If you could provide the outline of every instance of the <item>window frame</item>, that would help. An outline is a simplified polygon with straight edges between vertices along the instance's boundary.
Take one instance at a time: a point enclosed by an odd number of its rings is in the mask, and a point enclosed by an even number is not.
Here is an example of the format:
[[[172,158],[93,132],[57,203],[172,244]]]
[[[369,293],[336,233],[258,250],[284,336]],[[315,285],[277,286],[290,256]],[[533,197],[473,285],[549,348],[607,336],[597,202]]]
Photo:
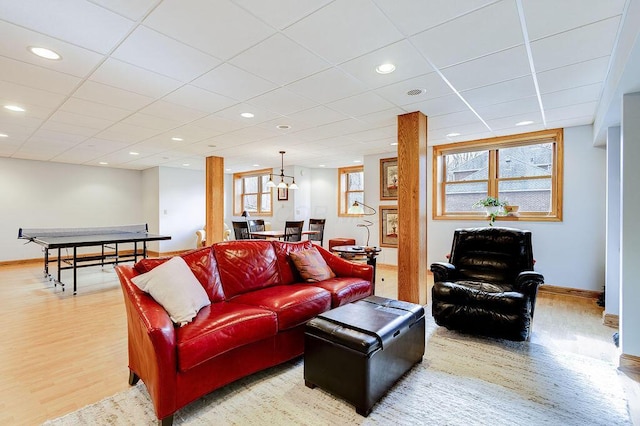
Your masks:
[[[273,191],[268,188],[262,188],[262,176],[266,176],[268,177],[273,173],[273,169],[263,169],[254,171],[234,173],[233,176],[233,197],[234,203],[233,214],[236,216],[240,216],[245,209],[244,204],[245,195],[250,195],[255,193],[244,193],[245,178],[258,177],[258,192],[256,193],[258,197],[258,210],[250,213],[261,216],[273,216]],[[269,195],[271,210],[262,210],[262,201],[261,203],[262,194],[266,194],[268,190]]]
[[[563,159],[564,155],[563,140],[563,129],[560,128],[499,137],[433,146],[432,165],[432,219],[437,220],[488,220],[485,212],[445,212],[445,185],[452,182],[446,182],[446,168],[443,164],[443,155],[477,151],[489,151],[488,163],[487,196],[498,197],[499,182],[504,181],[539,179],[551,179],[551,203],[549,212],[533,212],[519,211],[518,216],[497,216],[496,221],[562,221],[563,205]],[[548,176],[499,177],[499,153],[501,149],[523,146],[542,144],[543,143],[552,143],[553,147],[551,170]],[[485,180],[473,180],[464,183],[485,182]]]
[[[364,203],[364,165],[355,166],[343,167],[338,169],[338,217],[357,217],[362,216],[362,214],[352,213],[348,213],[349,206],[347,200],[349,199],[348,195],[352,193],[362,193],[362,199]],[[347,175],[351,173],[362,173],[363,177],[362,182],[362,190],[350,191],[348,189],[348,184],[346,181]]]

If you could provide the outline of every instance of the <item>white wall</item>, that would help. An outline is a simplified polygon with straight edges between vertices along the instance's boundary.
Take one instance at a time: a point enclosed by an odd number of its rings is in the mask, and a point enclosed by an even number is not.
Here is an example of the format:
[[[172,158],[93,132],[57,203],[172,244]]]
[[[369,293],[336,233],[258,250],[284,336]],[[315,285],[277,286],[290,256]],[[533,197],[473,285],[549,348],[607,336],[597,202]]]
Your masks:
[[[611,127],[607,131],[606,158],[607,162],[606,223],[606,270],[605,313],[613,315],[619,315],[620,281],[620,218],[621,214],[620,205],[621,201],[620,170],[621,163],[620,150],[620,127]]]
[[[637,217],[640,210],[640,200],[638,188],[640,181],[640,168],[637,163],[640,158],[640,93],[623,95],[622,115],[621,162],[621,262],[620,321],[621,349],[624,354],[640,356],[640,310],[638,306],[640,299],[640,286],[637,281],[640,276],[640,222]]]
[[[497,222],[498,226],[504,225],[532,231],[534,256],[536,260],[535,269],[543,274],[547,284],[558,286],[597,291],[602,291],[604,283],[605,251],[605,174],[606,165],[605,150],[593,147],[592,126],[582,126],[564,129],[564,161],[563,222]],[[449,253],[454,229],[461,227],[487,226],[487,222],[473,221],[465,221],[433,220],[430,213],[428,221],[428,263],[445,260],[445,255]],[[427,200],[430,212],[432,185],[429,181]],[[428,177],[431,177],[432,163],[428,161]]]
[[[196,248],[196,230],[202,229],[205,224],[205,171],[166,167],[159,167],[159,200],[156,214],[159,218],[159,233],[165,235],[172,235],[172,240],[160,241],[160,252],[171,252]]]
[[[122,225],[147,223],[142,210],[142,189],[141,172],[108,168],[5,158],[0,158],[0,252],[0,261],[41,258],[41,247],[35,244],[24,244],[24,240],[17,240],[18,228],[67,228]]]

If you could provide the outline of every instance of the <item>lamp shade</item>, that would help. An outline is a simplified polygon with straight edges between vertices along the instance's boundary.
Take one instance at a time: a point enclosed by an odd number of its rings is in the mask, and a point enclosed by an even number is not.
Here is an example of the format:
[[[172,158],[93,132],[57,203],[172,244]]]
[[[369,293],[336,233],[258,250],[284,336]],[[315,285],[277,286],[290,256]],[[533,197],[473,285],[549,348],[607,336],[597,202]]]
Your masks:
[[[364,214],[364,209],[358,202],[354,202],[353,205],[350,206],[348,210],[348,214]]]

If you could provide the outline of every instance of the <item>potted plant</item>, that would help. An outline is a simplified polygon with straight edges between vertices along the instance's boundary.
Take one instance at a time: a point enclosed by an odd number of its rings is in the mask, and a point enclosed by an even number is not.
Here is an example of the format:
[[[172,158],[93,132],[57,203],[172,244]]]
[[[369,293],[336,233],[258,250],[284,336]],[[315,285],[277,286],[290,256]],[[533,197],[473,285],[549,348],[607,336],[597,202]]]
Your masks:
[[[473,207],[484,207],[490,219],[489,224],[491,227],[494,224],[496,217],[500,215],[505,214],[505,205],[508,203],[501,201],[495,197],[488,196],[474,203]]]

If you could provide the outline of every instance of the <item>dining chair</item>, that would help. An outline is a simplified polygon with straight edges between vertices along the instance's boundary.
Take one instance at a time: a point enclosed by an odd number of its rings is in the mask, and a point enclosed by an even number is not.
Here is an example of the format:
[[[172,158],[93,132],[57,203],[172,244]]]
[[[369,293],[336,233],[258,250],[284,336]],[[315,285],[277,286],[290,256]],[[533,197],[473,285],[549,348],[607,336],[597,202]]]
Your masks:
[[[262,219],[253,219],[248,221],[249,231],[250,232],[258,232],[265,231],[265,221]],[[253,239],[266,239],[266,237],[262,236],[250,236],[252,240]]]
[[[309,231],[316,231],[319,233],[313,234],[308,234],[308,240],[320,241],[320,246],[323,246],[324,230],[326,219],[309,219]]]
[[[250,239],[249,229],[248,224],[246,221],[232,221],[232,223],[234,231],[235,239],[237,240]]]
[[[285,221],[285,233],[284,240],[290,242],[297,242],[301,241],[303,227],[304,225],[304,220],[302,221]]]

